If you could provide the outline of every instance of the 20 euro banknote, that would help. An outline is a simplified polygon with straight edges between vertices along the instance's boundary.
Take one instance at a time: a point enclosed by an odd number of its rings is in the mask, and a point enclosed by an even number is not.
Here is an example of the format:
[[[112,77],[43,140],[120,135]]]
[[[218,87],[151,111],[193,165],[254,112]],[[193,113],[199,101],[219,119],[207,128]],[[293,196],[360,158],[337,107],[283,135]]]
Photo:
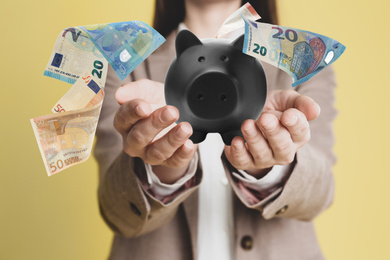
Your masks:
[[[71,27],[63,30],[58,36],[50,58],[43,75],[61,80],[68,83],[73,84],[77,81],[83,72],[88,71],[94,76],[96,77],[99,84],[104,85],[107,73],[107,69],[108,63],[99,50],[90,39],[89,35],[78,27]]]
[[[126,77],[144,60],[166,40],[161,35],[151,27],[140,21],[125,22],[65,28],[58,37],[47,66],[43,75],[74,84],[71,88],[54,106],[51,111],[55,113],[30,119],[33,129],[47,173],[50,176],[75,164],[83,162],[88,159],[91,153],[94,137],[104,96],[104,89],[109,62],[122,80]]]
[[[89,71],[101,84],[105,81],[107,73],[107,68],[108,62],[113,67],[118,77],[122,80],[126,77],[142,62],[162,44],[166,40],[158,32],[148,25],[140,21],[130,21],[115,23],[90,25],[66,28],[58,36],[50,58],[43,75],[51,77],[73,84],[84,71]]]
[[[293,79],[293,87],[303,83],[320,71],[334,62],[342,55],[346,47],[339,42],[326,36],[311,32],[294,28],[269,24],[265,23],[261,23],[249,20],[242,16],[242,18],[245,22],[245,38],[243,48],[243,53],[245,53],[281,69],[289,74]]]
[[[165,40],[158,32],[148,25],[139,21],[128,21],[130,22],[125,22],[105,24],[82,26],[80,28],[89,35],[91,40],[111,65],[121,80],[122,80],[162,44]]]

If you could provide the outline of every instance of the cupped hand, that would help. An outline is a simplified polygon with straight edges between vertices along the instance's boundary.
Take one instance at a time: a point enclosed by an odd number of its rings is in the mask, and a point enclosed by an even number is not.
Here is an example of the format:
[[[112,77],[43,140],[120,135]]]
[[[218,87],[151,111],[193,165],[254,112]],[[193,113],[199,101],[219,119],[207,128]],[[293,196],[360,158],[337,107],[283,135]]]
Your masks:
[[[123,148],[124,152],[133,157],[139,157],[145,162],[154,166],[153,170],[163,183],[173,183],[184,174],[194,154],[196,147],[189,138],[192,133],[192,128],[190,124],[186,122],[182,122],[176,125],[174,123],[179,117],[179,111],[175,107],[165,105],[163,90],[163,84],[148,80],[141,80],[126,84],[118,89],[115,95],[118,102],[121,106],[117,111],[114,120],[114,125],[116,129],[123,137]]]
[[[279,90],[269,92],[264,108],[260,116],[256,121],[252,120],[245,120],[242,125],[241,130],[245,139],[239,137],[235,137],[230,146],[225,146],[225,153],[227,158],[234,167],[238,169],[243,170],[254,176],[259,178],[263,176],[275,165],[285,165],[293,162],[297,150],[307,143],[310,139],[310,128],[308,122],[318,117],[320,112],[320,107],[314,100],[309,97],[302,95],[292,90]]]

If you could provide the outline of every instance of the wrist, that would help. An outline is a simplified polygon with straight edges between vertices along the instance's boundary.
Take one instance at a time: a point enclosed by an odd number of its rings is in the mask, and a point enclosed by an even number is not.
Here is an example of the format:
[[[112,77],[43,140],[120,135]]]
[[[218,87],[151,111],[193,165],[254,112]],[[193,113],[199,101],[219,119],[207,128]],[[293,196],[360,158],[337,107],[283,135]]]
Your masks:
[[[168,184],[172,184],[174,183],[184,176],[187,171],[188,167],[189,167],[190,161],[188,163],[182,166],[174,168],[163,165],[158,165],[152,166],[152,169],[154,173],[159,179],[162,183]]]
[[[273,167],[268,167],[270,168],[258,169],[253,169],[245,170],[245,172],[254,177],[257,179],[259,179],[263,177],[272,170]]]

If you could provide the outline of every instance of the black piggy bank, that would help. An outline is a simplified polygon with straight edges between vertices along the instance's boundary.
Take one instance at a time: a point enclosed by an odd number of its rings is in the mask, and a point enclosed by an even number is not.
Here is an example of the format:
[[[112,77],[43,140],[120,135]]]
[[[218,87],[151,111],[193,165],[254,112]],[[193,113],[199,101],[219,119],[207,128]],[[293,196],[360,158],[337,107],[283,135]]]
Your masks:
[[[194,34],[187,30],[181,30],[177,36],[176,41],[176,58],[172,61],[165,80],[165,97],[167,105],[172,105],[178,108],[180,113],[179,121],[187,121],[192,125],[193,133],[190,139],[195,143],[203,142],[208,132],[218,132],[226,145],[230,145],[232,140],[236,136],[242,136],[241,129],[242,122],[247,119],[257,119],[262,111],[266,99],[267,91],[266,77],[263,68],[258,60],[242,52],[244,37],[243,35],[231,43],[227,40],[215,39],[202,43]]]

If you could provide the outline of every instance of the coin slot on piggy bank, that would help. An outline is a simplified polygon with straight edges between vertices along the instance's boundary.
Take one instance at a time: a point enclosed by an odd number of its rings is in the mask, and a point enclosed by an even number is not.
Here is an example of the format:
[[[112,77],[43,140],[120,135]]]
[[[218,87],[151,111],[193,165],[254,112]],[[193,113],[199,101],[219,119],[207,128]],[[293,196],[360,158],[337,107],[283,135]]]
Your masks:
[[[241,129],[242,122],[247,119],[257,119],[261,112],[265,102],[267,93],[266,77],[263,68],[258,60],[242,52],[244,35],[231,42],[225,39],[212,39],[202,42],[188,30],[183,30],[176,36],[176,57],[172,62],[167,74],[165,84],[165,96],[167,104],[177,107],[180,113],[179,122],[186,121],[193,126],[193,135],[189,138],[195,143],[203,142],[209,132],[216,132],[220,134],[225,144],[230,146],[232,139],[236,136],[242,136]]]

